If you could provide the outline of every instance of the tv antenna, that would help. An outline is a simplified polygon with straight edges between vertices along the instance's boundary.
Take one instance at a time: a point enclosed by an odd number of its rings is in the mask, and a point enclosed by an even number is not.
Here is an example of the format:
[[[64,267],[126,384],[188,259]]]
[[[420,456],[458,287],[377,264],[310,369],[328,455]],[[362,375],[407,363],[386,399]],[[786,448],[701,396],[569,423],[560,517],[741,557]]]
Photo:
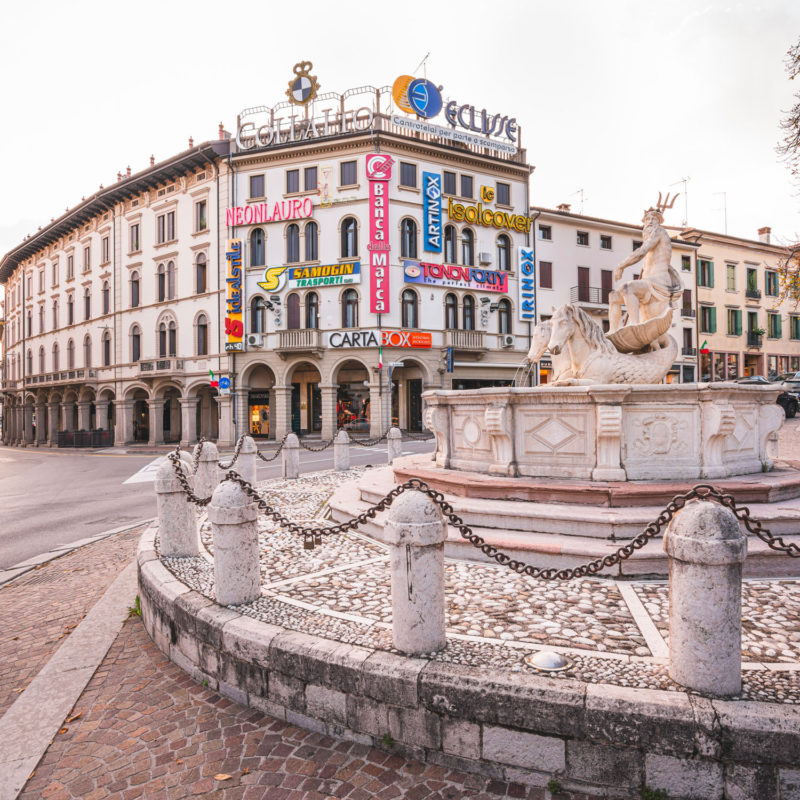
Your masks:
[[[688,225],[688,192],[687,185],[690,180],[689,175],[670,185],[671,187],[679,184],[683,184],[684,208],[684,218],[681,224],[684,227]]]
[[[723,200],[723,204],[722,208],[724,216],[724,232],[727,236],[727,192],[716,192],[713,196],[722,196]]]
[[[583,215],[585,197],[585,193],[583,188],[581,188],[569,196],[573,197],[578,195],[580,199],[580,209],[579,213]]]

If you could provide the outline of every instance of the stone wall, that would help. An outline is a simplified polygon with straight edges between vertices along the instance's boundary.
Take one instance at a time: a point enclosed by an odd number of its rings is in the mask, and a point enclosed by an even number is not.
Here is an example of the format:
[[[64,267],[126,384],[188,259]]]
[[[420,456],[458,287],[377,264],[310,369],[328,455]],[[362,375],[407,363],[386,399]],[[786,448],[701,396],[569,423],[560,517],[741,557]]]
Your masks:
[[[554,776],[567,788],[604,792],[610,797],[638,797],[642,786],[667,790],[670,798],[746,798],[800,800],[800,707],[750,702],[720,701],[686,693],[623,688],[500,670],[458,666],[340,643],[262,623],[215,603],[179,582],[161,563],[154,548],[155,526],[143,535],[138,555],[141,613],[147,631],[162,652],[194,678],[231,699],[297,725],[338,738],[348,738],[449,768],[542,787]]]

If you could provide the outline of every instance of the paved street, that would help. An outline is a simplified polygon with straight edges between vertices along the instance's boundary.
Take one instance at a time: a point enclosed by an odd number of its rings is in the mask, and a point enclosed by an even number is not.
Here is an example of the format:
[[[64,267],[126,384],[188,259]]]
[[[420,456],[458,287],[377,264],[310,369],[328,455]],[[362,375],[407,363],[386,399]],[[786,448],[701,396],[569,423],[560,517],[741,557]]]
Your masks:
[[[133,449],[85,451],[0,447],[0,569],[4,569],[55,548],[122,525],[152,518],[156,512],[156,502],[152,484],[155,466],[147,471],[143,482],[125,482],[163,456],[151,451],[140,453]],[[351,462],[355,465],[386,463],[386,442],[372,447],[351,446]],[[332,448],[316,453],[301,449],[301,472],[329,469],[334,461]],[[258,480],[277,477],[281,474],[280,457],[270,464],[258,462]],[[423,452],[432,448],[431,441],[408,441],[403,442],[404,453]],[[258,447],[267,454],[275,451],[275,443],[259,442]],[[222,451],[221,460],[227,460],[233,451]],[[319,446],[318,442],[310,441],[308,446]]]

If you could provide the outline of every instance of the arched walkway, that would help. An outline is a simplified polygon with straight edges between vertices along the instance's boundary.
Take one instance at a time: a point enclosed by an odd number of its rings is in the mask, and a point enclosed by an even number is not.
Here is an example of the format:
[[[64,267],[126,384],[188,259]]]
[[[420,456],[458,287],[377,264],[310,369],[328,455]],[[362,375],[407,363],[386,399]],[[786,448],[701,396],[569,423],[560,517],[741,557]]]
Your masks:
[[[336,429],[342,428],[349,431],[366,432],[370,431],[371,407],[370,378],[368,369],[361,361],[354,359],[348,359],[335,366],[332,372],[332,384],[336,386]]]
[[[289,368],[286,374],[286,390],[290,392],[289,399],[290,430],[299,434],[304,434],[323,431],[323,414],[323,401],[320,383],[320,372],[314,364],[303,360]]]

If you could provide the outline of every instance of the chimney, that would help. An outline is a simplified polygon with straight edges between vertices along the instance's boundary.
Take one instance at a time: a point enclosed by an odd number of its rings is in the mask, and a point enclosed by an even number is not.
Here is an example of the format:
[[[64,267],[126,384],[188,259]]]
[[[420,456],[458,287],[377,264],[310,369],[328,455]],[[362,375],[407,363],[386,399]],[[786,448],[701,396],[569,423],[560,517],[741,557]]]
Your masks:
[[[771,227],[762,227],[758,229],[759,241],[766,244],[770,244]]]
[[[129,166],[127,166],[126,172],[126,176],[129,177],[131,176],[131,167]]]
[[[570,213],[571,205],[567,203],[562,203],[557,206],[557,211],[561,213]]]
[[[151,154],[150,159],[150,167],[153,167],[155,163],[154,155]]]
[[[219,123],[218,134],[219,140],[223,140],[224,138],[224,126],[222,122]]]
[[[120,173],[118,170],[117,177],[117,182],[121,181],[122,177],[121,171]]]
[[[188,140],[189,148],[189,149],[193,148],[194,144],[194,142],[193,137],[190,136]]]

